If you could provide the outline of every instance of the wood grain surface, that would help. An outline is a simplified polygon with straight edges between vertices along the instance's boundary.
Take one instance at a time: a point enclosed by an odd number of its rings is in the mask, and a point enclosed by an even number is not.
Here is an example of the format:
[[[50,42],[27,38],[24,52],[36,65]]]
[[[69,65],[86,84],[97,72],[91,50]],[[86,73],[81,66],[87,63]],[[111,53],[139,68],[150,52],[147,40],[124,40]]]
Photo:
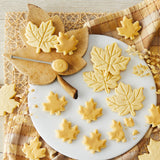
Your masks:
[[[26,11],[27,11],[27,4],[30,3],[37,5],[45,10],[49,12],[95,12],[99,13],[104,12],[113,12],[121,10],[129,7],[138,3],[142,1],[143,0],[22,0],[0,0],[0,84],[3,84],[3,61],[2,54],[4,53],[5,37],[4,27],[5,25],[5,13],[7,12]],[[3,117],[0,117],[0,160],[2,159],[3,147]]]

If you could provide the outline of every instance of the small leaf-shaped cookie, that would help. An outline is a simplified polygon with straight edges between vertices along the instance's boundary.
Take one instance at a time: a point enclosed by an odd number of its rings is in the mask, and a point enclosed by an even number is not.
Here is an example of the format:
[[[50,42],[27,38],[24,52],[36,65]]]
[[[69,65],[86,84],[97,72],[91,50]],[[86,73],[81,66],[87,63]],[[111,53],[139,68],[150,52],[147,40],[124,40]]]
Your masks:
[[[63,53],[65,55],[70,54],[68,55],[72,55],[74,50],[78,49],[77,48],[76,46],[78,42],[78,41],[73,34],[70,38],[67,33],[65,33],[59,32],[59,37],[57,39],[59,43],[60,44],[56,44],[55,46],[56,50],[56,52],[61,53]]]
[[[138,158],[140,160],[159,160],[160,158],[160,141],[156,141],[152,139],[150,139],[150,142],[148,146],[147,146],[149,153],[144,153],[143,155],[139,155]]]
[[[132,24],[132,19],[128,19],[125,15],[123,18],[123,21],[121,21],[122,27],[118,27],[117,30],[118,30],[118,34],[122,36],[125,36],[125,39],[130,38],[132,40],[136,38],[134,37],[140,34],[138,32],[141,28],[141,26],[140,26],[138,21],[137,21],[133,23]]]
[[[133,116],[135,116],[136,115],[135,110],[139,110],[144,107],[143,106],[142,102],[143,102],[145,98],[143,94],[143,88],[141,87],[142,88],[132,90],[131,86],[120,82],[118,86],[115,90],[116,95],[113,96],[106,99],[107,100],[107,104],[112,110],[112,111],[120,113],[118,114],[121,115],[127,115],[129,113]]]
[[[42,158],[46,156],[45,152],[46,154],[46,148],[40,148],[42,143],[39,141],[38,137],[35,137],[34,139],[30,141],[30,144],[27,144],[25,143],[22,149],[22,150],[25,154],[27,159],[28,158],[31,160],[40,160],[38,159]]]
[[[121,123],[114,120],[112,122],[112,126],[110,127],[114,130],[110,132],[108,132],[109,137],[110,138],[108,139],[115,140],[118,142],[123,141],[121,142],[126,142],[125,134],[124,133]]]
[[[151,114],[150,116],[146,116],[147,122],[148,124],[152,124],[152,128],[153,127],[159,126],[157,127],[160,128],[160,106],[155,106],[153,103],[150,110]]]
[[[0,90],[0,116],[1,116],[7,113],[12,113],[15,108],[19,105],[19,102],[18,102],[13,99],[12,99],[15,95],[16,94],[15,89],[15,84],[6,85],[6,83]]]
[[[106,146],[106,139],[102,139],[101,141],[100,137],[101,139],[101,134],[99,133],[97,129],[89,135],[91,135],[91,137],[84,136],[83,144],[85,144],[87,148],[87,149],[91,151],[91,153],[100,152],[102,148],[105,148]]]
[[[102,108],[96,108],[97,102],[96,104],[92,98],[90,101],[86,102],[86,107],[80,106],[79,109],[79,113],[84,117],[82,118],[88,121],[86,122],[89,122],[97,120],[97,118],[101,116],[102,114]]]
[[[116,87],[117,87],[118,83],[116,82],[121,79],[120,75],[117,75],[115,76],[109,73],[104,70],[99,70],[95,68],[94,71],[86,72],[83,73],[83,78],[85,82],[86,82],[89,87],[93,88],[94,91],[97,92],[104,90],[108,93],[110,93],[110,89],[112,89]]]
[[[36,51],[36,53],[39,53],[42,48],[43,53],[44,52],[50,52],[51,50],[51,48],[56,48],[53,46],[58,43],[57,38],[57,36],[52,34],[55,32],[55,27],[53,25],[51,20],[50,20],[46,22],[42,22],[39,27],[39,28],[31,22],[28,22],[26,29],[26,31],[25,35],[27,39],[27,44],[29,44],[29,45],[37,48]]]
[[[56,130],[57,136],[59,138],[63,139],[63,141],[68,141],[68,143],[72,143],[72,140],[74,140],[78,137],[77,136],[79,133],[80,132],[77,125],[73,126],[72,128],[71,123],[72,122],[70,122],[65,119],[63,119],[63,121],[61,125],[62,130]]]
[[[128,64],[130,60],[130,57],[127,57],[121,56],[121,50],[118,46],[117,43],[112,43],[111,45],[107,45],[104,51],[102,48],[94,47],[92,48],[91,55],[91,60],[93,63],[94,67],[98,69],[99,70],[105,70],[113,75],[119,75],[120,73],[120,71],[122,71],[126,70]]]
[[[65,106],[67,103],[67,101],[66,101],[64,96],[60,98],[57,97],[59,96],[51,91],[48,97],[48,101],[50,102],[44,103],[43,102],[44,109],[45,111],[49,111],[51,115],[52,114],[60,115],[61,112],[65,110]]]

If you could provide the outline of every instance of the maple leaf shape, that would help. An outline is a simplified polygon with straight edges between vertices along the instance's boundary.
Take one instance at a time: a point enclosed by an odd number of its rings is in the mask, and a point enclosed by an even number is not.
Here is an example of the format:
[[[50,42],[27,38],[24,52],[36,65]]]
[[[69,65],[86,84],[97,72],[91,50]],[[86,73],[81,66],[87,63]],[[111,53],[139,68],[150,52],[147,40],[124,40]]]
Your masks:
[[[18,106],[19,106],[19,102],[18,102],[13,99],[12,98],[16,95],[15,88],[16,87],[15,84],[11,84],[9,85],[5,84],[0,90],[0,114],[1,116],[7,113],[12,113],[14,109]]]
[[[112,132],[108,132],[109,138],[109,139],[114,140],[116,140],[118,142],[123,141],[121,142],[126,142],[126,140],[122,125],[121,124],[121,123],[114,120],[112,120],[112,126],[110,127],[114,130]]]
[[[94,47],[92,48],[91,55],[91,60],[96,68],[100,70],[106,70],[112,74],[113,75],[119,75],[120,73],[120,71],[124,71],[126,69],[127,65],[130,60],[130,57],[127,57],[121,56],[121,50],[118,46],[117,43],[112,43],[114,44],[108,45],[106,46],[104,51],[102,48]]]
[[[107,101],[108,106],[112,109],[112,111],[120,113],[118,114],[121,115],[128,115],[126,114],[131,113],[132,116],[135,116],[136,114],[134,110],[139,110],[144,107],[143,106],[142,102],[143,102],[145,98],[143,94],[143,87],[142,87],[138,89],[134,89],[132,92],[132,89],[130,85],[125,84],[121,82],[120,82],[118,86],[115,90],[116,95],[113,96],[106,99]]]
[[[77,125],[73,126],[72,128],[71,123],[72,122],[70,122],[65,119],[63,119],[63,121],[61,125],[62,129],[63,130],[56,130],[57,136],[59,138],[63,139],[63,141],[68,141],[68,143],[72,143],[72,140],[74,140],[78,137],[77,136],[79,133],[80,132]]]
[[[159,147],[160,149],[160,141],[156,141],[152,139],[150,139],[150,142],[148,146],[147,146],[149,153],[148,154],[146,153],[142,154],[144,155],[139,155],[138,158],[140,160],[159,160],[160,154]]]
[[[86,148],[92,152],[93,153],[102,151],[101,150],[101,149],[106,147],[106,139],[100,140],[101,136],[101,135],[98,131],[97,129],[89,135],[91,135],[91,137],[84,136],[84,138],[83,143],[88,147]]]
[[[146,116],[147,122],[148,124],[152,124],[152,128],[153,127],[159,126],[157,127],[160,128],[160,107],[159,106],[155,106],[153,103],[150,110],[151,114],[150,116]]]
[[[43,103],[44,109],[45,111],[49,111],[51,115],[52,114],[60,115],[61,111],[64,111],[65,109],[65,107],[64,107],[67,103],[67,101],[66,101],[64,96],[59,99],[57,94],[56,94],[51,91],[48,97],[48,101],[50,102],[46,103]]]
[[[42,51],[46,52],[50,52],[51,50],[51,48],[56,48],[53,46],[58,43],[57,38],[57,36],[55,35],[51,35],[55,32],[55,28],[52,24],[52,21],[50,20],[46,22],[43,22],[41,23],[39,28],[31,22],[28,22],[27,26],[26,27],[26,31],[25,35],[27,39],[27,44],[29,44],[29,45],[37,48],[36,53],[39,53],[41,48],[42,50]]]
[[[39,160],[39,159],[44,157],[46,156],[45,151],[46,153],[46,148],[40,148],[42,143],[39,141],[38,137],[36,137],[32,140],[31,140],[29,145],[25,143],[22,149],[22,151],[26,154],[26,158],[29,158],[31,160]]]
[[[98,120],[96,119],[102,115],[102,108],[96,108],[97,102],[96,104],[92,98],[90,101],[86,102],[86,107],[80,106],[79,109],[79,113],[84,117],[82,118],[87,120],[87,122],[89,122],[93,121]]]
[[[136,38],[134,37],[140,34],[138,32],[141,28],[141,26],[140,26],[138,21],[137,21],[133,23],[132,24],[132,19],[128,19],[125,15],[123,18],[123,21],[119,22],[122,24],[122,27],[118,27],[117,30],[118,30],[118,34],[122,36],[125,36],[125,39],[130,38],[132,40]]]
[[[65,33],[59,32],[59,37],[57,39],[59,43],[60,44],[56,44],[55,47],[57,49],[56,52],[61,53],[63,53],[65,55],[70,54],[68,55],[72,55],[74,50],[78,49],[76,47],[76,46],[78,42],[78,41],[73,34],[70,38],[67,33]]]
[[[86,82],[89,87],[93,88],[95,92],[97,92],[101,91],[105,89],[105,90],[108,94],[110,91],[110,89],[112,89],[118,86],[117,81],[121,79],[120,75],[116,75],[116,76],[109,73],[104,70],[99,70],[95,68],[94,67],[94,71],[86,72],[83,73],[83,78],[85,82]]]

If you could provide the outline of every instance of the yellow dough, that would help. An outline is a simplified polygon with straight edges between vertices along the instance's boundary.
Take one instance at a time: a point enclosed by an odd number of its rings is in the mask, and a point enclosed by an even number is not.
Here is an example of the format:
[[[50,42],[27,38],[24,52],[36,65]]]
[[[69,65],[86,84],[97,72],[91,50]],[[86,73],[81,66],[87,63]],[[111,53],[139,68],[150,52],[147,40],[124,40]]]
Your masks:
[[[152,127],[154,127],[158,126],[159,129],[160,127],[160,107],[159,106],[155,106],[153,103],[150,110],[149,110],[151,114],[150,116],[146,116],[147,122],[147,123],[152,125]]]
[[[22,149],[22,150],[25,154],[25,157],[28,158],[30,159],[28,160],[40,160],[38,159],[42,158],[46,156],[46,148],[40,148],[42,143],[39,141],[38,137],[35,137],[34,139],[30,141],[30,144],[27,144],[25,143]]]
[[[120,73],[120,71],[122,71],[126,70],[128,64],[130,60],[130,57],[127,57],[121,56],[122,49],[120,48],[119,47],[117,43],[116,42],[109,45],[107,45],[104,51],[102,48],[94,47],[92,48],[91,53],[91,61],[93,62],[93,66],[99,70],[105,70],[113,75],[119,75]]]
[[[83,78],[89,87],[93,88],[94,91],[97,92],[104,90],[107,92],[105,93],[110,93],[110,89],[112,89],[116,88],[118,84],[117,81],[119,81],[121,77],[120,75],[120,71],[125,71],[130,60],[130,57],[127,57],[121,56],[121,48],[118,47],[117,43],[112,43],[111,45],[107,45],[104,51],[102,48],[94,47],[92,48],[91,53],[91,60],[93,63],[93,71],[83,73]]]
[[[69,66],[68,67],[68,63],[64,60],[62,59],[57,59],[53,61],[52,66],[53,70],[57,71],[55,72],[60,72],[61,73],[67,71]]]
[[[63,141],[68,141],[68,143],[72,143],[72,140],[74,140],[78,137],[77,136],[80,132],[77,125],[73,126],[72,128],[71,123],[72,122],[70,122],[65,119],[63,119],[63,121],[61,125],[62,130],[56,130],[57,136],[59,138],[63,139]]]
[[[134,122],[132,118],[131,117],[129,118],[124,118],[124,120],[125,126],[129,127],[133,127],[134,126]]]
[[[144,107],[143,106],[142,102],[144,101],[145,97],[143,94],[143,87],[141,87],[138,89],[136,89],[132,90],[131,86],[127,84],[120,82],[118,86],[115,90],[116,95],[110,97],[105,100],[107,100],[107,104],[114,112],[118,112],[120,116],[127,115],[129,113],[133,116],[135,116],[136,115],[135,110],[139,110]]]
[[[5,84],[0,90],[0,116],[5,115],[7,113],[11,113],[13,112],[15,108],[19,106],[19,102],[15,101],[16,100],[12,98],[16,95],[15,86],[16,88],[15,84],[11,84],[9,85]]]
[[[156,141],[152,139],[150,139],[150,142],[148,146],[147,146],[149,153],[144,153],[143,155],[139,155],[138,158],[140,160],[159,160],[160,158],[160,141]]]
[[[112,132],[108,132],[109,138],[109,139],[114,140],[116,140],[118,142],[123,141],[121,142],[126,142],[126,140],[122,125],[121,124],[121,123],[114,120],[112,120],[112,123],[111,128],[114,130]]]
[[[63,53],[65,55],[70,54],[68,55],[72,55],[74,50],[78,49],[77,48],[76,45],[78,44],[78,40],[76,39],[74,35],[73,34],[70,38],[67,33],[65,33],[59,32],[59,37],[57,39],[59,43],[55,45],[56,51],[56,52],[61,53]]]
[[[106,93],[110,93],[110,89],[112,89],[116,88],[118,84],[117,81],[120,80],[121,76],[119,75],[113,75],[108,72],[101,70],[99,70],[95,68],[94,71],[86,72],[83,73],[83,78],[85,82],[86,82],[89,87],[94,88],[92,89],[96,92],[99,92],[103,90],[107,91],[106,92]]]
[[[51,91],[48,97],[48,101],[50,102],[44,103],[43,102],[44,110],[45,111],[47,111],[51,113],[49,114],[54,114],[58,115],[62,114],[60,113],[65,110],[65,106],[67,103],[67,101],[66,101],[64,96],[60,98],[57,97],[59,96]]]
[[[148,66],[147,66],[140,64],[133,67],[133,74],[134,74],[141,77],[150,76],[151,74],[151,73]]]
[[[136,38],[134,37],[140,34],[138,32],[141,28],[141,26],[140,26],[138,21],[137,21],[133,23],[132,24],[132,19],[128,19],[125,15],[123,18],[123,21],[120,21],[122,25],[122,27],[118,27],[117,30],[119,35],[124,36],[126,40],[127,39],[130,38],[132,40]]]
[[[104,109],[100,108],[96,108],[97,102],[96,104],[92,98],[90,101],[86,102],[86,107],[80,106],[79,108],[79,112],[83,117],[82,119],[88,120],[86,121],[89,122],[97,120],[98,117],[102,116],[102,110]]]
[[[89,150],[92,152],[90,153],[100,152],[101,150],[101,149],[106,147],[106,139],[102,139],[101,141],[100,137],[101,139],[101,134],[99,133],[97,129],[89,135],[91,135],[91,137],[84,136],[83,144],[85,144],[87,148],[87,150]]]
[[[135,129],[132,133],[133,136],[139,134],[139,131]]]
[[[44,52],[50,52],[51,50],[51,48],[56,48],[53,46],[58,43],[57,38],[57,36],[56,35],[52,35],[55,31],[55,27],[53,26],[53,22],[50,20],[46,22],[43,22],[41,23],[39,28],[31,22],[28,22],[26,29],[26,31],[25,35],[27,39],[27,44],[33,47],[36,47],[36,53],[38,53],[42,50]]]

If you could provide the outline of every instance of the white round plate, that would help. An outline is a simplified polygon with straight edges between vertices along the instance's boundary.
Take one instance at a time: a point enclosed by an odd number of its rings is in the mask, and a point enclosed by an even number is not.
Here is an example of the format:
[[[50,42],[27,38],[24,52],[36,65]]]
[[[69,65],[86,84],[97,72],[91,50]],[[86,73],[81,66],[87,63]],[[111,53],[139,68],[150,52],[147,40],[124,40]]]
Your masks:
[[[75,159],[86,160],[98,160],[109,159],[120,155],[124,153],[130,149],[138,143],[143,137],[147,131],[149,127],[145,122],[145,115],[149,114],[148,110],[151,106],[152,103],[156,105],[157,99],[155,92],[156,91],[149,88],[156,85],[152,76],[141,78],[133,74],[133,66],[140,64],[146,65],[145,61],[140,59],[136,56],[129,56],[125,51],[128,46],[124,43],[116,39],[107,36],[99,35],[89,35],[89,42],[88,49],[84,57],[88,65],[81,71],[73,75],[64,77],[63,78],[78,90],[78,99],[72,99],[64,90],[57,81],[53,82],[52,84],[46,85],[30,85],[30,90],[28,98],[29,111],[33,114],[31,117],[34,125],[37,130],[42,138],[53,148],[59,152],[65,155]],[[135,126],[131,128],[124,129],[127,141],[126,143],[121,142],[117,143],[117,142],[113,140],[109,140],[107,133],[108,132],[112,131],[111,126],[113,120],[120,121],[123,125],[124,123],[123,119],[126,117],[131,117],[131,115],[119,116],[118,113],[112,112],[110,108],[108,107],[106,102],[106,98],[115,94],[114,90],[111,90],[110,94],[108,94],[104,91],[100,92],[94,92],[93,89],[88,87],[84,81],[82,76],[83,72],[88,71],[92,71],[93,67],[90,58],[90,52],[93,46],[96,46],[104,49],[106,45],[112,44],[113,42],[117,42],[118,46],[122,49],[122,55],[128,57],[132,57],[125,71],[121,72],[121,78],[119,82],[123,82],[127,84],[130,84],[133,89],[141,87],[144,87],[144,93],[145,99],[143,103],[144,107],[140,110],[136,111],[136,115],[134,118]],[[59,97],[65,96],[68,103],[66,106],[66,110],[59,116],[54,115],[50,115],[49,112],[43,111],[42,103],[47,102],[47,97],[52,90],[54,93],[58,93]],[[55,130],[60,129],[60,124],[64,118],[71,122],[74,125],[78,125],[80,132],[76,140],[75,140],[70,144],[61,140],[63,139],[56,138]],[[81,119],[81,116],[78,111],[80,105],[85,106],[85,102],[90,100],[92,97],[96,103],[97,101],[97,107],[103,107],[103,115],[99,117],[97,121],[89,123]],[[107,139],[107,147],[101,150],[101,152],[93,154],[90,151],[86,150],[86,146],[82,143],[84,135],[90,136],[90,132],[92,132],[97,128],[102,135],[101,138],[103,139]],[[132,131],[136,129],[141,133],[133,137]],[[39,107],[37,108],[33,107],[36,103]],[[30,91],[35,88],[35,93]]]

